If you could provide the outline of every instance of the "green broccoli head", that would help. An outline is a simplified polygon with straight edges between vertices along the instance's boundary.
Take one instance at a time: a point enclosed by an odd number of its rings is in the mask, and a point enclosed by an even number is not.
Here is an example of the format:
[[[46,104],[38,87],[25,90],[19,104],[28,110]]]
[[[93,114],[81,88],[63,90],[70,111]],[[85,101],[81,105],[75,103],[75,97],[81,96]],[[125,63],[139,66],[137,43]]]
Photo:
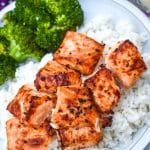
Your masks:
[[[17,0],[16,2],[16,6],[14,10],[7,13],[6,14],[3,19],[6,24],[10,22],[13,22],[21,24],[30,28],[32,28],[32,30],[35,30],[38,24],[38,23],[45,22],[51,22],[52,18],[52,16],[42,8],[39,8],[35,7],[31,4],[27,2],[28,0],[27,1],[21,0]]]
[[[29,28],[36,29],[37,25],[42,22],[47,22],[51,23],[52,22],[51,19],[52,21],[52,16],[45,11],[45,10],[41,8],[37,8],[33,6],[32,7],[27,5],[26,6],[22,5],[17,6],[19,7],[16,6],[15,12],[17,16],[17,20],[20,22],[23,22],[24,25],[29,26],[31,27]]]
[[[50,13],[55,16],[55,24],[59,26],[63,26],[67,28],[68,29],[73,28],[74,30],[76,26],[80,26],[82,24],[83,20],[83,12],[79,3],[78,0],[49,0],[49,3],[47,3],[47,7],[49,12]]]
[[[65,28],[69,29],[73,28],[74,30],[76,26],[80,26],[83,22],[83,12],[79,3],[78,0],[26,0],[30,3],[33,3],[35,6],[40,7],[45,7],[45,8],[49,14],[50,14],[55,18],[54,21],[56,25],[65,27]]]
[[[46,0],[48,1],[40,0],[32,0],[32,3],[38,7],[40,6],[45,7],[48,12],[52,15],[54,19],[54,23],[49,25],[49,23],[48,22],[42,23],[42,22],[38,24],[36,34],[36,43],[42,48],[51,50],[55,51],[59,46],[67,30],[76,30],[76,26],[80,26],[82,24],[83,20],[83,12],[78,1],[79,0],[65,0],[67,1],[61,0]],[[31,0],[29,0],[27,1],[31,2]]]
[[[5,81],[9,79],[13,79],[15,76],[16,69],[17,65],[17,62],[12,58],[8,56],[4,55],[0,55],[0,85],[2,85]]]
[[[16,61],[21,62],[29,58],[34,58],[32,59],[40,60],[44,53],[35,43],[34,39],[35,39],[33,31],[30,29],[20,25],[19,24],[9,23],[10,24],[6,24],[1,30],[1,31],[0,35],[4,36],[9,42],[10,43],[8,48],[8,52],[10,56],[16,60]]]
[[[61,42],[62,41],[65,34],[65,31],[64,27],[60,27],[56,26],[49,27],[49,25],[47,24],[42,24],[38,26],[36,34],[36,42],[39,46],[48,50],[49,51],[55,51],[59,46]]]

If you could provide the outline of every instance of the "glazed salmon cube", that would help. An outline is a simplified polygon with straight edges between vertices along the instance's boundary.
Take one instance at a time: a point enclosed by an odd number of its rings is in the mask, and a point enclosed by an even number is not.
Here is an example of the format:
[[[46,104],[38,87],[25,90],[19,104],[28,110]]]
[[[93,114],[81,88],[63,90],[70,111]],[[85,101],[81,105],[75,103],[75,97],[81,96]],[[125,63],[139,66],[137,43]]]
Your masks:
[[[51,93],[55,93],[57,88],[57,86],[61,86],[74,85],[79,85],[81,84],[80,77],[81,76],[80,73],[67,67],[60,64],[55,61],[49,61],[38,73],[36,78],[34,82],[36,87],[38,91]]]
[[[93,99],[92,94],[88,88],[86,88],[78,86],[65,86],[63,87],[58,87],[57,92],[57,101],[56,106],[52,114],[51,123],[52,127],[58,129],[70,127],[74,127],[79,126],[77,127],[88,126],[98,126],[99,129],[99,114],[97,111],[93,102]]]
[[[85,75],[88,75],[92,73],[95,67],[102,55],[104,47],[104,44],[100,43],[97,42],[83,34],[71,31],[68,31],[59,49],[55,52],[54,56],[54,60],[55,60],[59,63],[70,67],[80,72]]]
[[[146,71],[147,68],[137,48],[131,41],[127,40],[119,44],[119,46],[113,51],[109,54],[106,60],[106,63],[109,69],[116,75],[123,85],[127,88],[131,87],[143,72]]]
[[[18,119],[14,118],[12,118],[6,122],[7,140],[7,149],[10,150],[47,150],[48,145],[51,143],[53,135],[52,129],[48,123],[44,123],[40,128],[34,128],[30,126],[20,123]]]
[[[33,87],[29,85],[25,85],[21,87],[18,92],[14,99],[10,102],[7,108],[9,111],[11,113],[21,121],[21,122],[28,123],[33,126],[36,127],[38,127],[43,124],[46,119],[50,118],[52,112],[52,108],[54,108],[56,103],[56,97],[52,95],[44,93],[41,93],[35,90],[34,87]]]
[[[80,128],[76,127],[74,128],[62,129],[57,131],[57,134],[59,139],[60,145],[63,150],[77,150],[81,148],[84,148],[88,147],[93,146],[99,143],[99,142],[102,138],[103,136],[102,132],[97,132],[94,128],[90,127],[84,127]]]
[[[110,70],[109,70],[104,66],[102,66],[102,68],[96,72],[96,74],[89,78],[85,81],[84,86],[90,88],[93,93],[95,103],[96,103],[99,109],[102,113],[107,113],[111,112],[113,107],[119,102],[120,96],[120,92],[119,88],[116,83],[114,79],[113,75]]]

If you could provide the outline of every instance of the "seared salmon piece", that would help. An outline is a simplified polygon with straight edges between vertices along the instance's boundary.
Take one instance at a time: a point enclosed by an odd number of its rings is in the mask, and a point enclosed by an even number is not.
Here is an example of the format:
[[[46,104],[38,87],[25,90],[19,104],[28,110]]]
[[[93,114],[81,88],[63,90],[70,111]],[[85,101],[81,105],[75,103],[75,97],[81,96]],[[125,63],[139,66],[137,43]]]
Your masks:
[[[80,73],[67,67],[60,64],[55,61],[49,61],[38,73],[34,82],[37,89],[38,90],[42,92],[55,93],[57,88],[57,86],[61,86],[74,85],[76,84],[79,85],[81,84],[80,75],[81,77]]]
[[[100,116],[94,104],[92,99],[92,95],[91,91],[87,88],[82,87],[78,86],[66,86],[62,87],[58,87],[57,92],[57,102],[56,107],[53,112],[51,120],[51,126],[57,130],[57,135],[60,143],[63,150],[70,150],[82,148],[92,146],[98,143],[102,138],[102,134],[103,134],[100,122]]]
[[[80,72],[85,75],[88,75],[92,73],[95,67],[102,55],[104,47],[104,44],[100,43],[97,42],[83,34],[71,31],[68,31],[59,49],[55,52],[54,56],[54,60],[55,60],[59,63],[70,67]]]
[[[52,112],[52,108],[54,108],[56,103],[56,97],[52,95],[45,93],[41,93],[35,90],[34,87],[33,87],[29,85],[25,85],[21,87],[18,92],[14,99],[11,101],[7,107],[7,108],[9,111],[11,113],[16,117],[22,122],[25,123],[30,123],[28,124],[35,126],[33,127],[38,127],[43,124],[46,119],[50,118]]]
[[[57,101],[56,106],[52,114],[51,120],[51,124],[53,128],[59,129],[63,128],[72,127],[92,126],[96,128],[100,128],[99,121],[99,114],[97,111],[93,102],[93,99],[91,91],[87,88],[82,87],[78,86],[63,86],[57,88]]]
[[[30,126],[22,124],[18,119],[14,118],[12,118],[6,122],[7,140],[7,149],[10,150],[47,150],[48,145],[51,143],[53,135],[52,129],[49,124],[50,123],[45,123],[39,128],[34,128]]]
[[[113,75],[110,70],[109,70],[104,66],[102,66],[100,70],[97,71],[95,75],[89,78],[85,81],[84,86],[90,88],[93,93],[95,103],[96,103],[99,109],[102,113],[108,113],[112,111],[113,106],[114,106],[119,102],[120,96],[120,92],[119,88],[116,83],[114,79]]]
[[[94,128],[90,127],[81,127],[83,128],[73,127],[75,128],[70,128],[58,130],[57,133],[57,134],[61,148],[64,150],[77,150],[81,148],[85,148],[88,147],[93,146],[99,143],[99,142],[102,138],[103,136],[102,132],[97,132]]]
[[[113,51],[109,54],[106,60],[106,63],[109,69],[116,75],[123,85],[127,88],[131,87],[135,82],[136,80],[147,68],[137,48],[131,41],[127,40],[119,44],[119,46]]]

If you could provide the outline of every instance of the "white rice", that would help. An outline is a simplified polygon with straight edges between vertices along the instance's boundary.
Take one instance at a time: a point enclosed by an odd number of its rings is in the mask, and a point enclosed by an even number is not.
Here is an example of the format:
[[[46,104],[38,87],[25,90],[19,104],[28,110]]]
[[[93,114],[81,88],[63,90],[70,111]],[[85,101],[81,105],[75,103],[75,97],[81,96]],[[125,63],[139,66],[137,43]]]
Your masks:
[[[106,18],[107,17],[98,16],[88,24],[82,27],[79,31],[85,34],[99,42],[103,41],[106,44],[105,51],[106,54],[109,48],[109,47],[113,47],[117,42],[122,40],[129,39],[138,47],[141,52],[145,62],[146,62],[148,69],[140,78],[135,85],[131,89],[125,90],[123,88],[120,102],[116,108],[114,108],[114,115],[113,122],[111,127],[107,127],[104,131],[104,136],[103,141],[98,144],[100,145],[87,149],[99,150],[97,149],[106,150],[116,150],[120,142],[125,144],[130,141],[131,141],[134,135],[138,130],[139,128],[150,124],[150,64],[150,55],[143,52],[142,51],[144,44],[146,41],[146,37],[141,33],[137,33],[134,27],[131,23],[127,22],[121,22],[123,21],[118,22],[115,27],[110,17]],[[40,68],[45,65],[47,61],[52,59],[52,54],[45,55],[40,63],[29,61],[19,67],[16,72],[16,78],[12,81],[7,81],[4,85],[0,87],[0,142],[1,140],[5,141],[5,150],[6,148],[6,142],[5,123],[11,115],[6,110],[7,105],[12,99],[15,95],[20,87],[24,84],[31,82],[35,79],[35,76],[39,69]],[[50,145],[50,149],[57,149],[57,141],[55,141]],[[4,148],[2,149],[0,145],[0,150],[4,150]]]

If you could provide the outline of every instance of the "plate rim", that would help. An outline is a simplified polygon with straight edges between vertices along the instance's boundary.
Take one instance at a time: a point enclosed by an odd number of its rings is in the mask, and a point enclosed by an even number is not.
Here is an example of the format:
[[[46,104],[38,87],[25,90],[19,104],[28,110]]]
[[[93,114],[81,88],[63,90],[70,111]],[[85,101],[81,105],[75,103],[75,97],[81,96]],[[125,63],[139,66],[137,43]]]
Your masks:
[[[4,14],[9,11],[13,9],[15,6],[15,1],[11,3],[7,5],[7,6],[0,10],[0,21],[2,19],[3,15]]]
[[[123,2],[119,0],[112,0],[122,6],[127,10],[129,11],[142,23],[149,33],[150,35],[150,21],[146,15],[147,14],[143,14],[145,13],[140,10],[140,9],[130,2],[126,0],[123,1]]]

